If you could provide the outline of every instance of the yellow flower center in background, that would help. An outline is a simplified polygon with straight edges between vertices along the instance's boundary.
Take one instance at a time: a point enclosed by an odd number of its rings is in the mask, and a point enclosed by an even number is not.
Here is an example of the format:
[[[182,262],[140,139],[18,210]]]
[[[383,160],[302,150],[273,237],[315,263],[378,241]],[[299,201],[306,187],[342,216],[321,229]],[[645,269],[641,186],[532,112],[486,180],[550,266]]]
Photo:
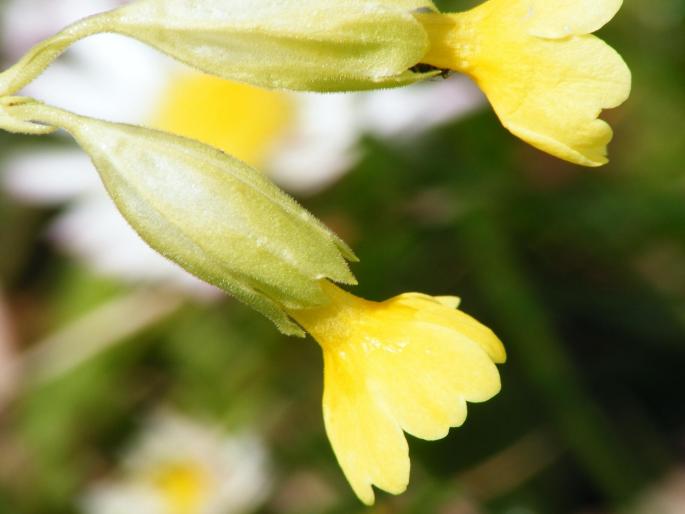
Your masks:
[[[199,514],[203,498],[206,494],[209,486],[209,478],[205,470],[192,463],[173,463],[160,467],[151,478],[154,486],[159,491],[166,502],[169,514]]]
[[[274,145],[284,133],[292,119],[293,105],[287,94],[232,82],[198,73],[180,75],[169,84],[151,123],[154,128],[195,139],[220,149],[258,168],[262,168]]]

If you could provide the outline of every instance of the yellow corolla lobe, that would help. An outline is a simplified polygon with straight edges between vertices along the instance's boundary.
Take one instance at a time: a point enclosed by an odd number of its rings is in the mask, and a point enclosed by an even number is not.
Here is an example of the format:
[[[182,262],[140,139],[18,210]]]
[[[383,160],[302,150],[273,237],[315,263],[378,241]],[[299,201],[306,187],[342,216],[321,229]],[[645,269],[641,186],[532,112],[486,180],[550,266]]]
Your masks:
[[[466,418],[466,403],[487,401],[500,390],[499,374],[495,364],[505,361],[506,355],[500,340],[486,327],[456,308],[459,299],[452,297],[434,297],[413,293],[400,295],[383,302],[366,301],[348,293],[325,281],[322,286],[330,301],[325,307],[289,312],[321,344],[324,360],[324,387],[323,406],[325,426],[335,454],[354,491],[364,503],[373,504],[374,498],[373,485],[394,494],[403,493],[408,483],[410,466],[407,442],[403,432],[428,440],[440,439],[446,435],[450,427],[460,426]]]
[[[603,109],[617,107],[628,98],[631,86],[630,70],[617,52],[591,33],[609,21],[621,6],[621,0],[490,0],[469,11],[455,14],[419,13],[415,15],[429,34],[431,48],[423,59],[424,63],[469,74],[485,93],[504,126],[517,136],[539,149],[565,160],[585,166],[600,166],[607,162],[607,145],[614,135],[609,125],[598,117]]]

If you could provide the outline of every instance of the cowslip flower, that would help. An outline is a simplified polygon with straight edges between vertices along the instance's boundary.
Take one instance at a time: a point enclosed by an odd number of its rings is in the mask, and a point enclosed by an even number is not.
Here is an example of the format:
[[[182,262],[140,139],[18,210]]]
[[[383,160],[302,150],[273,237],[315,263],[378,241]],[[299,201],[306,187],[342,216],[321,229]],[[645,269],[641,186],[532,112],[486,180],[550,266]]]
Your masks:
[[[140,435],[122,457],[119,468],[112,477],[95,483],[83,494],[80,502],[82,512],[89,514],[240,514],[254,511],[268,496],[271,487],[272,475],[268,454],[263,442],[254,435],[231,435],[213,426],[175,413],[164,412],[149,419]]]
[[[629,96],[631,82],[630,72],[620,55],[592,34],[613,18],[623,2],[619,0],[489,0],[464,13],[440,13],[430,0],[350,0],[342,4],[336,0],[279,1],[199,0],[191,3],[180,0],[137,0],[120,8],[83,20],[35,47],[18,64],[0,75],[0,91],[10,95],[37,76],[53,59],[74,41],[98,32],[115,32],[133,37],[203,71],[226,78],[268,87],[313,91],[343,91],[395,87],[423,80],[445,71],[463,72],[474,78],[489,99],[504,126],[531,145],[558,157],[584,166],[598,166],[607,162],[606,147],[613,135],[610,126],[598,118],[602,109],[617,107]]]
[[[336,455],[356,494],[366,503],[374,502],[373,485],[395,494],[405,489],[409,476],[409,457],[404,431],[429,440],[444,437],[451,426],[459,426],[465,420],[467,402],[485,401],[498,392],[500,385],[496,364],[505,360],[504,348],[492,332],[457,309],[457,298],[406,294],[381,303],[365,301],[339,289],[334,283],[355,283],[345,261],[356,258],[348,247],[252,168],[207,145],[158,131],[84,117],[25,98],[8,96],[0,100],[0,121],[8,131],[42,133],[62,128],[70,132],[92,159],[110,195],[126,219],[150,245],[197,276],[224,289],[270,318],[284,333],[300,335],[303,329],[311,333],[323,347],[325,367],[324,420]]]
[[[444,438],[449,428],[464,423],[467,403],[486,401],[501,389],[496,364],[506,360],[503,345],[491,331],[458,309],[458,298],[405,294],[381,303],[363,300],[343,291],[332,282],[356,283],[345,261],[356,258],[347,246],[256,171],[213,148],[194,141],[148,129],[86,118],[24,98],[3,99],[2,110],[19,124],[67,129],[92,159],[110,195],[126,219],[151,246],[202,279],[219,286],[268,317],[286,334],[301,335],[305,329],[323,348],[325,385],[323,404],[326,429],[338,461],[357,496],[368,505],[374,502],[373,485],[396,495],[406,488],[409,478],[408,446],[403,431],[425,439]]]
[[[404,140],[482,106],[482,97],[468,80],[454,79],[407,88],[354,94],[320,94],[265,90],[187,70],[154,51],[124,38],[104,34],[85,45],[74,45],[67,60],[57,62],[23,91],[28,95],[97,118],[127,120],[195,139],[216,147],[263,171],[288,191],[307,195],[333,182],[353,166],[360,154],[357,144],[363,133]],[[36,145],[4,157],[1,183],[19,201],[41,205],[67,204],[49,228],[49,239],[70,255],[86,263],[96,272],[134,283],[161,282],[195,298],[214,298],[217,290],[151,250],[117,212],[86,155],[74,148]],[[3,34],[7,41],[24,38],[29,27],[23,15],[29,6],[26,0],[15,0]],[[95,7],[90,0],[71,0],[64,5],[65,13],[52,4],[52,13],[60,23],[69,16],[74,20]]]
[[[327,433],[342,470],[359,498],[366,504],[374,503],[373,485],[390,493],[399,494],[407,488],[410,469],[407,443],[403,431],[421,439],[436,440],[446,436],[450,427],[462,426],[466,417],[466,402],[484,402],[500,391],[500,378],[495,364],[506,361],[505,350],[498,338],[487,328],[457,308],[460,300],[454,297],[433,297],[414,293],[404,294],[382,302],[371,302],[352,295],[325,281],[324,289],[330,301],[321,308],[288,311],[319,343],[323,351],[324,367],[323,413]]]
[[[591,34],[612,19],[622,4],[622,0],[490,0],[467,12],[445,15],[430,13],[416,15],[427,30],[431,40],[430,49],[422,61],[432,65],[466,73],[474,78],[488,98],[504,126],[517,136],[541,150],[571,162],[587,166],[598,166],[607,163],[607,146],[613,135],[611,127],[598,117],[602,109],[617,107],[628,98],[631,86],[631,74],[623,59],[612,48]]]

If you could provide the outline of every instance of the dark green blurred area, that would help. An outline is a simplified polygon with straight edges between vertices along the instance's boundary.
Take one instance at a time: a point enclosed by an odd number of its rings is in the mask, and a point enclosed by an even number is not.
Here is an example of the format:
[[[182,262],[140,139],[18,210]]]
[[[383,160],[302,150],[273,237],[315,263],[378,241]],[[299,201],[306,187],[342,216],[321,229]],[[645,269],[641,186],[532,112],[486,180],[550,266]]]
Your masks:
[[[365,159],[336,185],[302,202],[352,245],[362,262],[354,266],[360,296],[379,300],[406,291],[460,295],[463,309],[495,330],[507,346],[510,361],[502,367],[503,391],[487,404],[470,406],[468,423],[437,443],[411,440],[412,478],[407,494],[396,498],[381,494],[374,513],[547,514],[628,512],[647,490],[659,488],[667,476],[685,465],[685,180],[685,0],[628,0],[620,14],[601,34],[627,61],[635,75],[633,96],[622,108],[606,113],[616,133],[609,166],[594,170],[571,166],[535,151],[506,132],[489,109],[436,130],[407,146],[364,140]],[[188,413],[220,419],[228,428],[250,423],[263,429],[282,481],[301,469],[317,473],[337,491],[335,506],[297,514],[364,512],[346,484],[327,443],[321,418],[321,359],[316,344],[281,337],[266,319],[227,299],[217,304],[185,305],[174,314],[105,351],[60,378],[41,385],[27,385],[2,414],[0,429],[0,512],[28,514],[75,512],[73,499],[84,484],[107,471],[145,413],[159,404],[172,404]],[[22,341],[34,341],[130,289],[96,276],[49,248],[41,235],[54,212],[26,208],[0,196],[0,279]],[[0,153],[35,142],[29,138],[0,134]],[[284,512],[268,501],[261,513]],[[454,8],[477,2],[442,2]]]

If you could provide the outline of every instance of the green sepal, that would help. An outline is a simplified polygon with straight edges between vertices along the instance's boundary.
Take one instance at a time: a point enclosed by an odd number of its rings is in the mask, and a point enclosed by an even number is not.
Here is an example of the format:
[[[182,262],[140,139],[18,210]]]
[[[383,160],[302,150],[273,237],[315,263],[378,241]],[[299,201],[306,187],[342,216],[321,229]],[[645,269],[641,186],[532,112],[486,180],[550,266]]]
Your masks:
[[[411,0],[281,0],[277,2],[270,0],[198,0],[191,2],[184,0],[138,0],[105,15],[110,30],[138,39],[199,70],[225,78],[270,88],[326,92],[374,89],[399,86],[422,80],[423,75],[408,72],[428,52],[429,42],[425,30],[412,14],[413,10],[433,7],[432,2]]]
[[[68,130],[92,160],[117,207],[133,228],[152,248],[200,278],[223,289],[272,320],[283,333],[304,336],[300,327],[289,318],[286,310],[311,308],[327,303],[328,298],[321,289],[321,281],[326,279],[345,284],[356,284],[345,259],[356,259],[350,248],[293,199],[279,189],[258,171],[214,148],[192,140],[141,127],[107,122],[80,116],[36,103],[22,107],[19,118],[48,124]]]

